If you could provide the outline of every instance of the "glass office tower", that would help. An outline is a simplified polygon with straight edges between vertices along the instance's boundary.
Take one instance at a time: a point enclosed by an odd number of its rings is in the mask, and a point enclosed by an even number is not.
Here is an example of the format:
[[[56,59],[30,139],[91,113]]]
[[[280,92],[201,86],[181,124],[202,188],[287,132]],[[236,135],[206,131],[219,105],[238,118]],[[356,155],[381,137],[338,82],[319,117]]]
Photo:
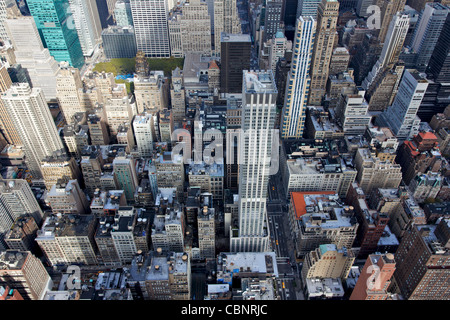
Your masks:
[[[77,32],[68,0],[28,0],[27,3],[31,14],[35,20],[36,24],[45,47],[49,49],[50,54],[58,61],[67,61],[72,67],[81,68],[84,64],[84,58],[79,38]]]

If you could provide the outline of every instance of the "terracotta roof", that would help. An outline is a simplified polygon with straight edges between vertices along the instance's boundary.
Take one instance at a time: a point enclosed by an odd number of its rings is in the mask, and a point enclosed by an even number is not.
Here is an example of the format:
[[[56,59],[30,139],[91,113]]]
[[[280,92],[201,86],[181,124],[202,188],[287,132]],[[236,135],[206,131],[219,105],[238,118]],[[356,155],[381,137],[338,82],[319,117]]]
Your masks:
[[[213,61],[210,61],[209,68],[210,69],[219,69],[219,68],[215,60],[211,60]]]
[[[435,140],[437,139],[436,135],[431,132],[422,132],[418,133],[418,134],[422,140],[433,140],[431,139]]]
[[[411,142],[413,141],[405,141],[404,144],[409,148],[411,153],[414,156],[416,156],[421,153],[417,151],[417,147]]]
[[[309,191],[305,192],[291,192],[291,201],[294,207],[295,212],[296,214],[296,218],[300,220],[301,216],[307,213],[306,209],[306,205],[304,197],[306,195],[325,195],[336,194],[336,192],[334,191]]]

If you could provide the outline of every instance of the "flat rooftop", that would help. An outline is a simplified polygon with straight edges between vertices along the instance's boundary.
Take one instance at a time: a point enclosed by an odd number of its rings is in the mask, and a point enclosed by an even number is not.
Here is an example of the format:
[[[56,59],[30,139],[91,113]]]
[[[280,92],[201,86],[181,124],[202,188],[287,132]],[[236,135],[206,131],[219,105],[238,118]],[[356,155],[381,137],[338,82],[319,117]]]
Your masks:
[[[214,163],[210,165],[205,164],[201,163],[201,164],[190,163],[188,171],[190,175],[206,175],[218,177],[223,177],[224,175],[224,166],[223,164],[219,164],[214,162]]]
[[[243,73],[244,79],[243,84],[244,82],[244,93],[278,93],[276,85],[274,81],[273,73],[270,71],[252,71],[244,70]]]
[[[223,253],[220,255],[224,256],[224,271],[235,273],[242,272],[247,272],[267,274],[272,274],[278,277],[278,270],[276,260],[276,256],[274,252],[262,252],[258,253],[250,252],[241,252],[237,253]]]
[[[20,270],[25,262],[29,253],[26,251],[11,250],[7,250],[0,253],[0,270]]]
[[[291,197],[294,207],[296,214],[297,219],[300,219],[303,215],[307,213],[307,206],[310,206],[321,201],[329,201],[330,197],[339,199],[339,197],[335,191],[318,191],[316,192],[291,192]]]
[[[221,32],[220,38],[221,42],[251,42],[251,38],[250,34],[233,34],[229,33]]]

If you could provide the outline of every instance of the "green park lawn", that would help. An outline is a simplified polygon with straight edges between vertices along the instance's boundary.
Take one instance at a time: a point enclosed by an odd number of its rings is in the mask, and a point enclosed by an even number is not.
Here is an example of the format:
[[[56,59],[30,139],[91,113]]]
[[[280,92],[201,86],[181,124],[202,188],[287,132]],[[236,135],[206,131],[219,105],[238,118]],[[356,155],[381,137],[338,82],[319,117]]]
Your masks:
[[[101,62],[96,64],[93,71],[101,72],[103,71],[108,72],[112,72],[115,76],[120,75],[124,75],[134,73],[135,69],[135,58],[121,58],[117,59],[112,59],[108,62]],[[183,58],[172,58],[159,58],[161,59],[150,58],[148,59],[150,68],[150,70],[163,70],[166,76],[170,77],[172,71],[177,67],[183,68]]]

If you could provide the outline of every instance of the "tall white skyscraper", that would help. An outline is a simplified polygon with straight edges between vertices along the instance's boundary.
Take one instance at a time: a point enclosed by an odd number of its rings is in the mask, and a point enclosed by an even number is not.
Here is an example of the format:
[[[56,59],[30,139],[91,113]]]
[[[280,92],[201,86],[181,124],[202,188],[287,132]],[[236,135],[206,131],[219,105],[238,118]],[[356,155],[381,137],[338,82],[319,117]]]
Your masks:
[[[398,91],[393,103],[388,109],[378,116],[375,123],[378,126],[388,126],[398,139],[398,140],[403,141],[417,134],[419,130],[420,119],[417,115],[418,110],[427,89],[429,82],[425,77],[425,75],[420,73],[414,69],[407,69],[404,73],[398,89]]]
[[[4,103],[6,109],[20,137],[23,144],[26,162],[33,179],[42,179],[41,166],[41,160],[48,156],[52,156],[54,152],[60,151],[64,148],[51,114],[45,99],[42,89],[38,88],[30,88],[29,83],[15,83],[1,97]]]
[[[50,54],[49,50],[44,47],[33,17],[29,16],[22,16],[19,11],[15,16],[12,16],[5,21],[5,27],[14,48],[14,53],[16,58],[16,62],[24,68],[26,68],[32,83],[33,87],[41,88],[47,101],[56,101],[57,95],[56,82],[56,78],[60,70],[59,64]]]
[[[214,50],[217,56],[220,56],[221,52],[221,34],[222,32],[234,34],[238,34],[242,33],[240,21],[237,8],[236,0],[215,0],[214,3]]]
[[[366,90],[368,90],[372,83],[383,70],[392,68],[394,64],[398,61],[399,56],[403,47],[404,41],[408,31],[410,18],[409,15],[398,13],[392,18],[389,26],[384,44],[379,58],[361,85]]]
[[[101,32],[102,30],[97,6],[96,1],[88,0],[69,0],[70,7],[73,15],[74,23],[80,42],[84,57],[85,56],[90,57],[101,41]]]
[[[170,11],[170,17],[168,20],[169,34],[170,32],[171,51],[172,55],[183,56],[188,53],[200,53],[209,56],[211,55],[211,38],[210,17],[208,11],[208,4],[203,0],[189,0],[191,1],[177,6],[177,8]]]
[[[168,27],[168,12],[169,12],[167,0],[132,0],[130,1],[135,32],[137,48],[138,51],[143,51],[147,57],[160,58],[166,58],[171,56]]]
[[[239,187],[239,224],[238,229],[231,229],[230,246],[232,252],[262,252],[268,250],[269,236],[266,226],[266,208],[268,180],[270,173],[270,164],[272,153],[273,128],[275,123],[277,90],[271,71],[250,71],[244,70],[243,79],[242,118],[242,133],[239,146],[242,163],[240,164]]]
[[[15,1],[13,0],[0,0],[0,39],[4,41],[9,39],[9,37],[4,24],[6,19],[7,19],[7,12],[6,8],[11,5],[15,5]]]
[[[291,65],[291,69],[288,75],[286,88],[285,99],[282,115],[282,130],[281,135],[283,139],[292,138],[302,138],[306,116],[306,107],[308,99],[310,76],[310,66],[316,30],[316,21],[311,17],[305,17],[301,16],[297,19],[296,32],[293,43],[293,60]]]

